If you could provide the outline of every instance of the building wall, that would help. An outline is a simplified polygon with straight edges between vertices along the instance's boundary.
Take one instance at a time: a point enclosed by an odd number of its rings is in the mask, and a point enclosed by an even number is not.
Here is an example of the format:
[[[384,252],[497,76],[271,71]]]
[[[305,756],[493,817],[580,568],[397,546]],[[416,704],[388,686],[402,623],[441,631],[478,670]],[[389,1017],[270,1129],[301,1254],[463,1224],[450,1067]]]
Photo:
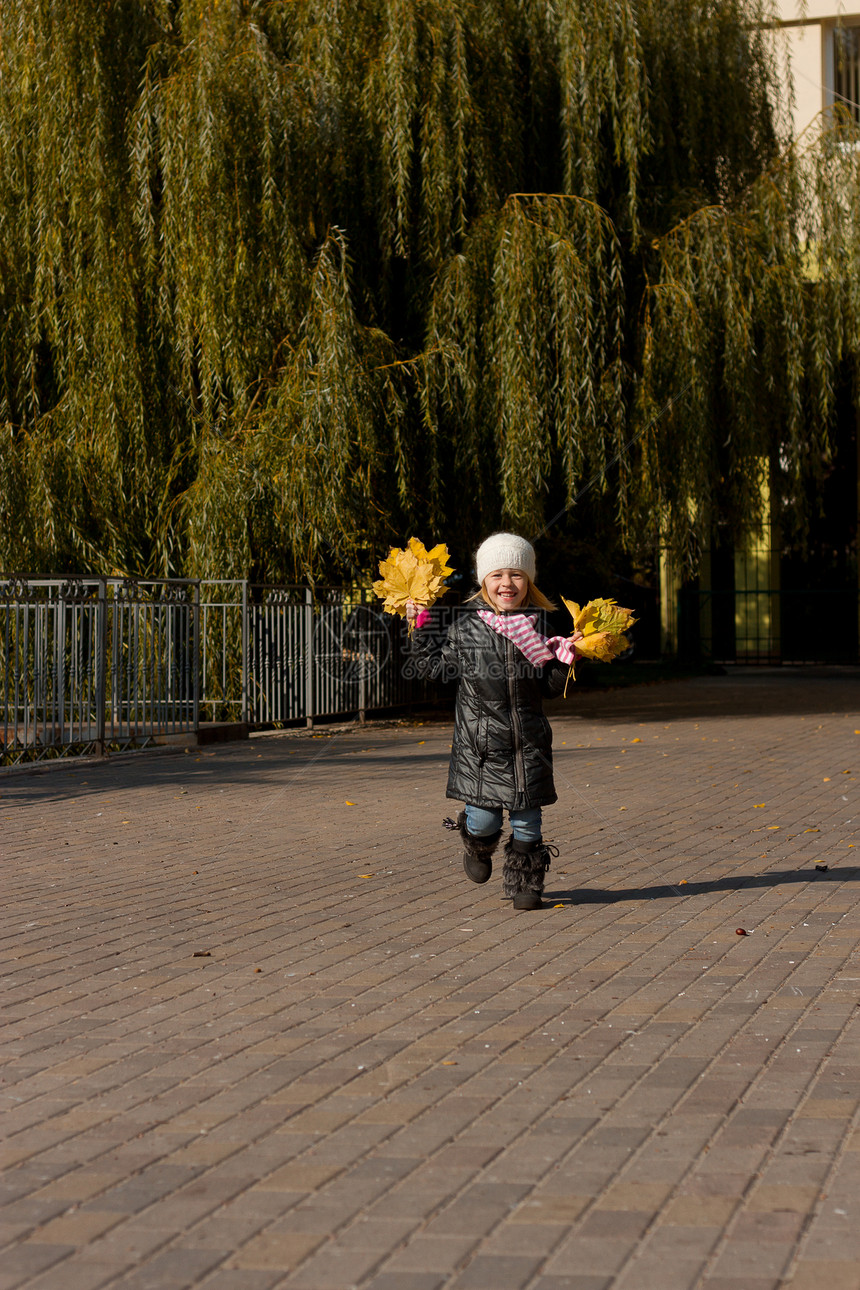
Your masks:
[[[794,136],[799,136],[834,99],[834,66],[832,32],[837,25],[849,26],[860,25],[860,2],[856,0],[804,0],[777,0],[777,7],[794,82]]]

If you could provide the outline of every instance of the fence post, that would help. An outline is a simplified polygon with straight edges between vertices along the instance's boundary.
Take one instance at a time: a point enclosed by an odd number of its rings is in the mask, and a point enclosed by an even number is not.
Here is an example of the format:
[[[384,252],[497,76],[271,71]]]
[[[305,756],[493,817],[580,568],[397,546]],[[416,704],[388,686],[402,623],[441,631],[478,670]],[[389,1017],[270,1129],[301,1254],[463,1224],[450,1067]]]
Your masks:
[[[34,745],[38,738],[38,712],[42,710],[44,729],[43,738],[47,736],[48,714],[48,695],[55,694],[53,739],[56,739],[56,715],[59,711],[60,745],[66,744],[66,701],[67,671],[65,658],[66,622],[66,599],[63,584],[59,589],[54,621],[53,655],[49,656],[51,610],[49,602],[42,608],[37,602],[34,613],[33,654],[33,719]],[[72,694],[68,705],[69,719],[69,743],[74,742],[74,698]],[[81,728],[83,725],[83,706],[81,712]]]
[[[306,722],[307,728],[313,728],[314,722],[314,667],[315,663],[314,648],[314,623],[313,594],[310,588],[305,588],[304,616],[305,620],[305,700]]]
[[[193,730],[196,734],[199,730],[200,689],[201,675],[200,642],[200,580],[196,579],[193,584],[192,601],[192,635],[193,639],[192,650],[193,694]]]
[[[95,744],[97,756],[102,757],[106,756],[106,714],[107,692],[106,678],[107,672],[107,582],[103,577],[99,581],[97,609],[96,646],[96,737]]]
[[[241,720],[246,723],[250,723],[249,686],[249,642],[250,638],[248,610],[248,584],[247,579],[242,579],[242,585],[241,655]]]
[[[366,725],[367,693],[367,675],[368,655],[367,624],[365,611],[366,595],[363,589],[360,596],[359,615],[359,648],[358,652],[359,680],[359,708],[358,719],[361,726]]]

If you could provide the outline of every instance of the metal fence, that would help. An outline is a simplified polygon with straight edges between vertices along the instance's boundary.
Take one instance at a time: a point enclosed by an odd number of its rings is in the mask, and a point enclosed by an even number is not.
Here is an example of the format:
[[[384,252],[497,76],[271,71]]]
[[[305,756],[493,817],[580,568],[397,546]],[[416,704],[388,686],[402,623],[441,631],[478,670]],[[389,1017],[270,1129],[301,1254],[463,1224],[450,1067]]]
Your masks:
[[[209,581],[200,583],[202,708],[210,720],[240,720],[259,725],[352,714],[361,718],[366,712],[408,703],[413,693],[403,671],[403,633],[401,621],[382,614],[374,605],[372,594],[364,589],[315,589],[251,584],[239,581]]]
[[[314,594],[306,588],[262,587],[239,581],[10,578],[0,584],[0,629],[4,652],[0,725],[0,764],[120,750],[197,732],[201,719],[267,725],[341,715],[356,715],[409,702],[410,688],[401,667],[402,625],[369,606],[367,591],[328,590]]]
[[[860,593],[853,589],[814,588],[810,589],[718,590],[683,589],[678,600],[678,653],[688,660],[708,660],[723,664],[856,664],[858,660],[858,619],[860,615]]]
[[[0,624],[4,653],[1,761],[33,760],[53,753],[81,754],[146,742],[158,734],[178,734],[198,728],[199,679],[197,666],[199,617],[197,584],[180,581],[143,582],[81,578],[53,580],[15,578],[0,584]]]

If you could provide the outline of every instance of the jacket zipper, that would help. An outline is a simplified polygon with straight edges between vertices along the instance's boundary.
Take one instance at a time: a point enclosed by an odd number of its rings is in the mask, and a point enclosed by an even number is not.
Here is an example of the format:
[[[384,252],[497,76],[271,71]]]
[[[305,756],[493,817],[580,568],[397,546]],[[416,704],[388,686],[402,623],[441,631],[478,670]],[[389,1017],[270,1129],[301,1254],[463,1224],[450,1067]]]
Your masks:
[[[509,639],[505,638],[506,675],[513,737],[514,769],[515,789],[518,794],[524,792],[525,780],[525,771],[522,736],[522,727],[516,704],[516,697],[514,683],[514,645]]]

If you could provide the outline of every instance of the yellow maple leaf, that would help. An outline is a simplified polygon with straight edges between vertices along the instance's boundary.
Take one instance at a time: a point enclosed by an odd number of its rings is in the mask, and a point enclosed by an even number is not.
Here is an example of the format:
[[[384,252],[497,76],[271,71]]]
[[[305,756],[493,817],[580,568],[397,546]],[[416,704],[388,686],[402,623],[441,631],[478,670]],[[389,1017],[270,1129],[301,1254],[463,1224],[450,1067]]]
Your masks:
[[[443,578],[453,572],[453,568],[447,564],[450,557],[445,544],[439,543],[429,551],[420,540],[411,536],[406,545],[419,562],[428,561],[436,566],[436,574]]]
[[[607,632],[593,632],[585,635],[581,641],[576,642],[576,648],[579,654],[586,657],[597,661],[610,662],[628,647],[628,642],[625,636]]]
[[[632,615],[632,611],[618,605],[614,599],[599,598],[589,601],[582,609],[577,603],[562,597],[564,603],[571,614],[575,631],[580,631],[586,636],[596,633],[607,633],[615,635],[622,635],[637,621]]]
[[[379,563],[380,580],[373,583],[373,591],[383,602],[383,611],[405,617],[407,602],[411,600],[425,607],[432,605],[445,590],[445,577],[454,570],[448,563],[449,555],[445,544],[438,544],[429,551],[418,538],[409,538],[406,549],[392,548],[387,559]]]

